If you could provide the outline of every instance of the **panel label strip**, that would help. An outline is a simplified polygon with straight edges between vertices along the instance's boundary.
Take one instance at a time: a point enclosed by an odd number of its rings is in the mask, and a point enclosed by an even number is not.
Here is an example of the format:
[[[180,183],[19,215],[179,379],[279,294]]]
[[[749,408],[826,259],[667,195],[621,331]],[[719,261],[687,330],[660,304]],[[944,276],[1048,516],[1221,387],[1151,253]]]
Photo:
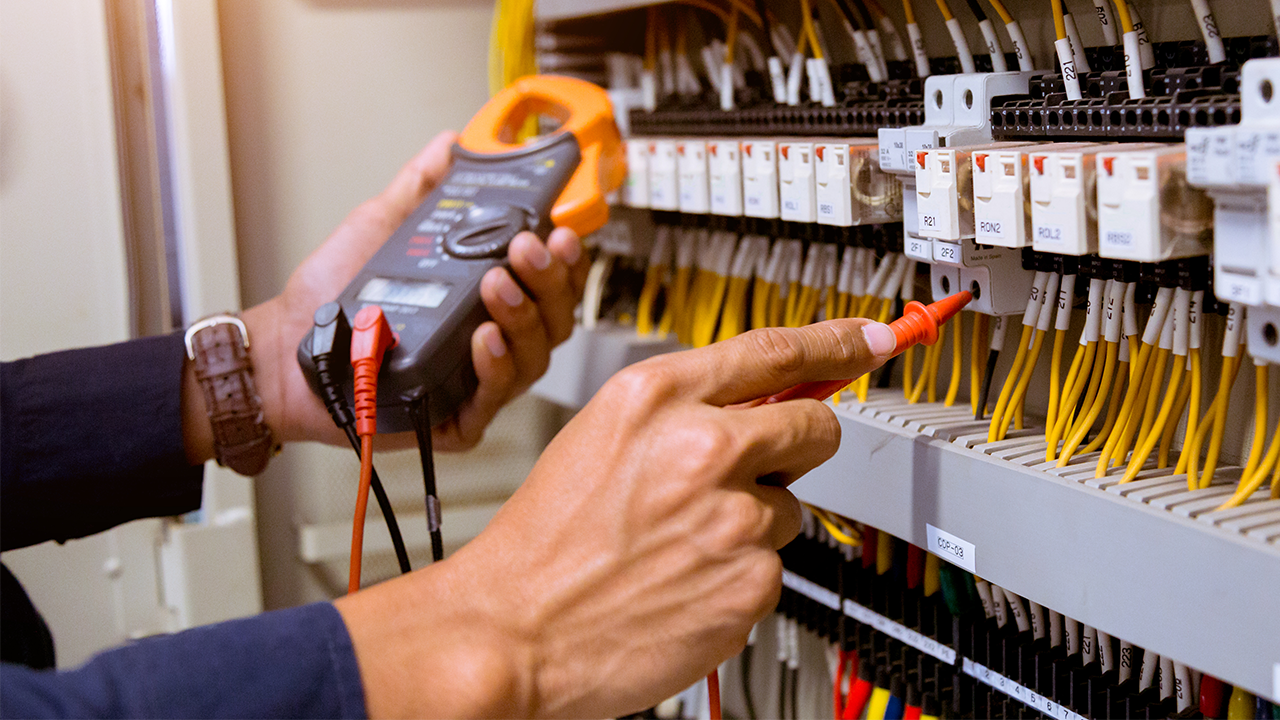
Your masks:
[[[954,649],[913,630],[851,600],[845,598],[843,609],[846,615],[912,647],[951,665],[956,662],[957,654]],[[836,593],[790,571],[783,570],[783,585],[831,609],[839,609],[840,599]]]
[[[965,657],[962,663],[962,671],[971,677],[1032,707],[1047,716],[1060,720],[1089,720],[1084,716],[1080,715],[1024,686]]]

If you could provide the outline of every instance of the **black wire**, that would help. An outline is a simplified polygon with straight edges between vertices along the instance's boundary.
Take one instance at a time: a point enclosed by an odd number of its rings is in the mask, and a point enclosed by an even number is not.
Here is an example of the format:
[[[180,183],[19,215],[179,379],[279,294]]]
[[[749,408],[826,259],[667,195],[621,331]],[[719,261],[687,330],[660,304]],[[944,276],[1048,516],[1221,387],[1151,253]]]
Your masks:
[[[849,24],[852,30],[858,30],[866,28],[861,18],[856,17],[852,8],[847,0],[834,0],[834,3]]]
[[[990,350],[989,353],[984,376],[983,383],[975,416],[975,420],[982,420],[985,413],[985,408],[988,401],[996,366],[999,356],[999,350]]]
[[[754,647],[749,644],[744,649],[740,655],[740,664],[742,687],[748,720],[758,720],[753,698],[751,681],[752,663],[752,659],[754,651]]]
[[[766,54],[767,57],[773,57],[777,55],[777,51],[773,44],[772,24],[766,9],[765,0],[755,0],[756,9],[761,19],[762,29],[765,36],[766,47],[771,51]]]
[[[967,4],[978,21],[981,22],[988,19],[986,14],[977,0],[967,0]]]
[[[440,525],[441,511],[437,493],[428,407],[428,396],[424,395],[420,402],[411,406],[422,466],[427,520],[431,541],[433,562],[443,559],[443,546]]]
[[[406,547],[391,504],[376,470],[372,470],[371,488],[385,521],[393,546],[401,574],[408,574],[411,569]],[[361,454],[361,442],[353,425],[347,425],[343,428],[358,458]]]

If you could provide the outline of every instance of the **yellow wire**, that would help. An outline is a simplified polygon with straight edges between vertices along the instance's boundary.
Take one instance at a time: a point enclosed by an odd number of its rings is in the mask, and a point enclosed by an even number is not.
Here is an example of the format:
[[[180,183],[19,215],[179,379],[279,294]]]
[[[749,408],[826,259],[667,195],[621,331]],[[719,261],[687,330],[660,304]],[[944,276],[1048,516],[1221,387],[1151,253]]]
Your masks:
[[[1064,17],[1064,10],[1062,0],[1051,0],[1051,12],[1053,19],[1056,39],[1061,40],[1067,38]],[[1124,0],[1117,0],[1118,4],[1124,2]]]
[[[739,17],[740,11],[738,6],[734,5],[730,13],[726,28],[726,37],[725,60],[725,64],[732,64],[734,59],[734,54],[738,32]]]
[[[936,0],[937,6],[945,21],[949,21],[953,19],[953,15],[946,0]]]
[[[1060,396],[1059,405],[1054,414],[1054,423],[1047,423],[1046,450],[1046,462],[1054,460],[1057,454],[1058,441],[1068,434],[1070,417],[1075,407],[1075,402],[1068,400],[1079,379],[1079,374],[1085,358],[1090,351],[1087,343],[1077,347]],[[1096,343],[1093,351],[1096,353]]]
[[[1272,474],[1274,468],[1280,455],[1280,424],[1278,424],[1261,465],[1252,472],[1246,471],[1241,477],[1235,493],[1215,510],[1222,510],[1238,506],[1244,502],[1256,492],[1268,475]]]
[[[838,542],[842,544],[855,547],[861,546],[862,542],[860,538],[854,537],[855,533],[851,534],[837,526],[836,519],[825,511],[811,505],[806,505],[814,516],[821,522],[829,534]],[[846,528],[846,530],[852,530],[852,528]]]
[[[923,583],[922,584],[925,597],[931,597],[939,591],[940,587],[940,558],[933,553],[927,553],[925,557],[925,563]]]
[[[1123,426],[1117,443],[1113,451],[1110,461],[1111,466],[1122,466],[1126,464],[1129,448],[1140,428],[1147,403],[1153,387],[1157,387],[1162,378],[1156,376],[1157,367],[1163,373],[1160,361],[1163,352],[1163,357],[1167,359],[1167,352],[1157,349],[1154,354],[1155,362],[1149,363],[1142,377],[1142,384],[1138,393],[1127,422]]]
[[[877,575],[883,575],[892,569],[894,550],[894,537],[883,531],[879,531],[876,546],[876,571]]]
[[[1214,419],[1204,466],[1199,478],[1200,487],[1204,488],[1209,486],[1212,482],[1223,443],[1226,419],[1228,415],[1231,390],[1234,383],[1234,369],[1231,377],[1225,378],[1226,384],[1220,385],[1219,394],[1215,401],[1217,411]],[[1241,362],[1241,357],[1230,358],[1233,368],[1238,367]]]
[[[911,0],[902,0],[902,4],[904,13],[905,21],[908,25],[916,23],[913,6]]]
[[[753,286],[751,310],[751,329],[765,327],[767,323],[769,301],[772,285],[762,278],[756,278]]]
[[[1084,455],[1099,449],[1107,439],[1114,428],[1127,386],[1129,371],[1129,361],[1118,361],[1111,393],[1108,403],[1108,411],[1102,428],[1094,439],[1080,451]]]
[[[1187,368],[1184,362],[1182,366],[1186,376],[1180,388],[1176,399],[1171,417],[1171,422],[1166,423],[1161,434],[1157,456],[1157,467],[1162,469],[1168,467],[1168,457],[1177,428],[1179,420],[1185,413],[1193,384],[1192,375],[1193,370]]]
[[[818,40],[812,19],[812,15],[809,0],[800,0],[802,13],[803,31],[808,40],[813,57],[819,60],[823,59],[822,49]]]
[[[1151,431],[1160,402],[1159,393],[1170,354],[1170,349],[1157,350],[1156,360],[1152,374],[1152,380],[1142,417],[1142,422],[1137,439],[1134,444],[1135,448],[1145,442],[1147,436]]]
[[[655,265],[647,268],[645,281],[637,303],[637,334],[644,336],[650,335],[653,331],[653,307],[662,285],[662,281],[665,275],[665,266]]]
[[[1129,462],[1121,483],[1126,483],[1133,480],[1148,460],[1163,432],[1164,427],[1169,422],[1183,377],[1186,373],[1185,364],[1172,372],[1163,403],[1158,415],[1146,436],[1140,439]]]
[[[1128,422],[1134,405],[1142,390],[1141,378],[1153,346],[1143,342],[1136,356],[1131,353],[1131,357],[1137,357],[1130,365],[1130,382],[1116,422],[1099,458],[1095,472],[1095,477],[1105,477],[1111,457],[1120,440],[1120,435],[1124,433],[1124,427]]]
[[[1014,360],[1001,391],[996,408],[993,413],[988,434],[988,442],[995,442],[998,438],[999,430],[1002,426],[1004,413],[1012,408],[1009,407],[1025,360],[1033,329],[1031,325],[1023,325]]]
[[[988,0],[1005,25],[1011,24],[1014,20],[1013,16],[1009,12],[1000,0]]]
[[[915,346],[913,345],[906,348],[903,354],[903,382],[904,396],[909,403],[913,402],[911,397],[915,396],[914,390],[915,384],[913,373],[914,373],[914,366]]]
[[[1092,403],[1087,403],[1082,416],[1074,425],[1063,446],[1061,455],[1057,462],[1057,467],[1065,467],[1073,456],[1097,418],[1106,402],[1100,389],[1109,386],[1116,373],[1119,345],[1115,343],[1106,343],[1104,362],[1094,364],[1102,366],[1102,370],[1096,386],[1097,391]],[[1096,353],[1096,343],[1092,343],[1095,347]]]
[[[947,330],[947,325],[943,324],[938,327],[939,334],[938,339],[926,354],[929,368],[927,386],[927,398],[929,403],[937,403],[938,377],[943,345]]]
[[[1061,362],[1066,330],[1056,330],[1051,355],[1049,390],[1049,400],[1046,418],[1046,428],[1052,429],[1055,424],[1060,398]]]
[[[1249,456],[1242,477],[1251,475],[1256,469],[1262,457],[1262,446],[1265,441],[1266,426],[1268,414],[1268,365],[1255,365],[1255,414],[1253,439]]]
[[[1032,347],[1024,363],[1023,371],[1017,382],[1013,392],[1013,406],[1018,409],[1016,414],[1021,418],[1021,408],[1041,351],[1046,332],[1035,330]],[[996,439],[1001,440],[1005,439],[1011,422],[1014,418],[1014,414],[1006,412],[1004,416]]]
[[[1277,463],[1271,479],[1269,499],[1280,499],[1280,463]]]
[[[1121,28],[1123,33],[1134,32],[1134,28],[1127,4],[1125,0],[1117,0],[1114,2]]]
[[[944,402],[944,407],[951,407],[955,404],[960,386],[963,363],[963,313],[957,313],[952,321],[955,326],[952,340],[951,371],[947,393]]]
[[[979,313],[974,324],[970,355],[970,404],[971,410],[976,417],[979,412],[978,403],[980,399],[981,386],[984,369],[982,362],[982,351],[986,346],[986,339],[989,322],[988,316]]]

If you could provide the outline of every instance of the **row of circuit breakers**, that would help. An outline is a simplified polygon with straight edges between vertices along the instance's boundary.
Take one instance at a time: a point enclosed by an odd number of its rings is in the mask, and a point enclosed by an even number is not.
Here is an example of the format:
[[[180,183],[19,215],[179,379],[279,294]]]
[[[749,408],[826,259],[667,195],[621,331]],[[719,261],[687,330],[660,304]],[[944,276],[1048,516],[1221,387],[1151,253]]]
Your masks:
[[[992,99],[1026,92],[1031,72],[935,75],[926,79],[924,125],[878,129],[878,137],[735,137],[643,136],[627,141],[629,176],[623,201],[631,207],[739,219],[743,232],[840,240],[853,227],[902,222],[904,254],[930,264],[936,298],[957,287],[980,290],[970,309],[997,316],[1023,312],[1033,273],[1022,268],[1024,249],[1061,256],[1090,256],[1140,263],[1168,263],[1213,254],[1213,290],[1220,301],[1248,305],[1250,353],[1280,363],[1276,329],[1280,312],[1280,58],[1250,60],[1241,71],[1241,122],[1237,125],[1189,128],[1182,143],[991,141]]]

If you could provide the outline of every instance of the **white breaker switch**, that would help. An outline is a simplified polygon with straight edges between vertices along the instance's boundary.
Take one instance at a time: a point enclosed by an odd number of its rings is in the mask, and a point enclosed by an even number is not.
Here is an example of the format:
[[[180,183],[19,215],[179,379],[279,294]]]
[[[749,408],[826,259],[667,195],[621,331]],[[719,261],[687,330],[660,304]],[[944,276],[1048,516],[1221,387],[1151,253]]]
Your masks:
[[[743,186],[743,216],[770,219],[779,217],[779,193],[777,147],[776,140],[742,140],[741,147]]]
[[[676,142],[679,196],[678,208],[681,212],[693,214],[707,214],[710,210],[710,198],[706,141],[683,139]]]
[[[649,158],[649,207],[655,210],[667,210],[674,211],[679,209],[678,173],[676,157],[676,142],[671,139],[653,139],[648,142]]]
[[[820,142],[815,145],[817,222],[821,224],[845,227],[857,225],[897,222],[902,220],[902,195],[901,184],[895,176],[881,171],[878,162],[878,142],[868,139],[852,139],[835,142]]]
[[[741,150],[738,140],[709,140],[706,144],[709,168],[710,212],[716,215],[737,217],[743,215],[743,183]]]
[[[1144,262],[1160,262],[1172,259],[1209,254],[1213,220],[1212,202],[1204,192],[1186,182],[1186,148],[1180,144],[1158,148],[1125,152],[1110,150],[1096,154],[1099,254],[1106,258]]]
[[[813,223],[817,221],[814,142],[787,140],[778,142],[778,168],[780,211],[780,220],[804,223]]]
[[[1220,300],[1257,307],[1263,304],[1280,306],[1280,231],[1275,220],[1279,198],[1275,193],[1276,166],[1280,159],[1280,115],[1272,94],[1280,84],[1280,58],[1247,61],[1241,72],[1241,123],[1236,126],[1189,129],[1186,134],[1186,172],[1188,182],[1207,191],[1214,202],[1213,228],[1214,292]],[[1251,350],[1254,345],[1253,311],[1249,315]]]
[[[628,175],[625,187],[624,200],[626,205],[635,208],[648,208],[650,204],[649,197],[650,189],[649,166],[649,142],[644,138],[626,140],[627,167]]]

